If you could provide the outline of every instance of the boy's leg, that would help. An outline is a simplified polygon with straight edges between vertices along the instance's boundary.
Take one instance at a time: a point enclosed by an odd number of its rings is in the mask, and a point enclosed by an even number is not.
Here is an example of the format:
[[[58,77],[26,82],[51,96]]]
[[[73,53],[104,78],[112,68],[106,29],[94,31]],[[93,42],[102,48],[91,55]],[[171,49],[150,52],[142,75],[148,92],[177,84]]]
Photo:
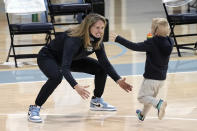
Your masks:
[[[144,104],[141,114],[145,116],[147,115],[147,114],[150,110],[152,106],[151,104]]]
[[[146,79],[144,79],[139,92],[138,97],[139,102],[144,104],[144,108],[141,113],[142,115],[143,113],[144,117],[146,116],[152,105],[156,108],[159,102],[159,100],[155,98],[157,96],[160,86],[162,83],[161,81]]]
[[[136,109],[137,116],[139,120],[144,121],[145,117],[149,111],[152,105],[150,104],[144,104],[143,110],[142,111],[138,109],[137,111]]]
[[[138,98],[139,102],[145,104],[143,105],[147,105],[149,104],[154,106],[155,107],[156,107],[159,101],[160,100],[158,100],[155,98],[158,93],[158,89],[156,90],[154,90],[154,83],[153,81],[148,79],[144,79],[142,83],[141,87],[138,94]]]

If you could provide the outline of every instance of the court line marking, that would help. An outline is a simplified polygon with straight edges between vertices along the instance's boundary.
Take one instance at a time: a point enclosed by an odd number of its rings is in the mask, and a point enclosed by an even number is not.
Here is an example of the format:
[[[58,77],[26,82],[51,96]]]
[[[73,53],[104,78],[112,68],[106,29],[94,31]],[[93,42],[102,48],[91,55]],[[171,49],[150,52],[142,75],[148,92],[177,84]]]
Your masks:
[[[68,116],[70,119],[73,115],[73,117],[78,117],[76,116],[81,117],[92,117],[90,118],[97,117],[112,118],[137,118],[137,116],[127,115],[128,116],[120,115],[112,115],[108,114],[104,115],[76,115],[60,114],[41,114],[41,116],[66,116],[64,117]],[[173,117],[164,117],[163,120],[175,120],[190,121],[197,121],[197,118],[189,118]],[[8,116],[14,116],[12,117],[17,116],[27,116],[27,114],[0,114],[0,116],[6,116],[10,115]],[[146,119],[158,119],[158,117],[154,117],[148,116],[150,117],[146,117]]]
[[[116,43],[118,42],[113,42],[110,41],[106,43],[109,44],[110,44],[118,46],[120,49],[121,47],[121,52],[120,53],[115,55],[108,58],[110,60],[117,58],[124,55],[128,50],[128,49],[120,44]]]
[[[24,82],[24,84],[28,83],[39,82],[46,82],[46,80],[41,80],[43,81],[30,81],[22,82],[8,83],[0,83],[0,85],[4,85],[15,84],[23,84]],[[191,72],[178,72],[168,73],[168,75],[174,74],[178,74],[191,73],[197,73],[197,71],[193,71]],[[76,78],[76,80],[85,80],[88,79],[86,80],[91,79],[95,79],[93,78],[87,77],[89,78]],[[142,74],[138,75],[130,75],[120,76],[123,77],[127,77],[134,76],[134,77],[138,76],[142,76]],[[65,80],[63,79],[63,81],[67,81]],[[110,78],[109,75],[108,78]]]

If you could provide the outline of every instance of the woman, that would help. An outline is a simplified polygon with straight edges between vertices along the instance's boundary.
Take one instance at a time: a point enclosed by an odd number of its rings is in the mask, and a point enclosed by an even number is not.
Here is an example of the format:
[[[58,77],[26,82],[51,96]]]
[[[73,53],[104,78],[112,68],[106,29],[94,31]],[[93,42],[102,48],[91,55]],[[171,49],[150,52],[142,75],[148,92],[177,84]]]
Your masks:
[[[91,110],[101,110],[114,111],[117,109],[103,101],[101,97],[103,93],[107,76],[108,75],[122,88],[127,92],[132,91],[132,86],[125,82],[125,78],[123,79],[118,75],[108,60],[104,49],[103,38],[106,22],[104,17],[100,15],[96,14],[90,14],[84,18],[81,24],[74,28],[70,29],[56,37],[51,43],[46,46],[42,48],[37,59],[38,65],[41,70],[48,78],[47,82],[43,86],[40,91],[37,97],[34,105],[30,105],[29,110],[29,121],[36,122],[42,122],[42,121],[39,115],[40,107],[44,104],[47,99],[53,92],[57,86],[62,82],[63,75],[68,82],[77,92],[83,99],[87,99],[90,94],[86,89],[89,86],[83,86],[77,83],[73,77],[70,71],[77,72],[82,72],[90,74],[95,75],[95,84],[94,95],[91,100],[90,105]],[[98,60],[88,57],[87,56],[95,52]]]

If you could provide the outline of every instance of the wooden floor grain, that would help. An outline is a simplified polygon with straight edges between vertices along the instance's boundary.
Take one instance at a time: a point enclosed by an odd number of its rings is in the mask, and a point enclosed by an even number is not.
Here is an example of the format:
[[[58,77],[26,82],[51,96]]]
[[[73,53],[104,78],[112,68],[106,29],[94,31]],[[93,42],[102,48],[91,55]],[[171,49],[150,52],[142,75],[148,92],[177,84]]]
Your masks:
[[[38,82],[12,83],[0,84],[0,131],[75,131],[147,131],[197,131],[197,94],[197,84],[196,80],[197,76],[197,72],[186,72],[184,73],[174,73],[168,74],[166,82],[158,97],[160,97],[167,100],[168,104],[166,111],[166,117],[162,120],[158,120],[157,115],[157,111],[153,107],[143,123],[138,121],[135,115],[135,110],[141,108],[142,106],[137,100],[137,94],[141,83],[143,79],[143,75],[135,76],[125,76],[127,82],[131,83],[134,87],[132,93],[127,93],[118,87],[114,81],[110,78],[107,79],[106,88],[103,97],[105,101],[117,107],[118,111],[114,112],[89,111],[90,99],[86,100],[82,100],[78,94],[70,86],[66,81],[63,81],[43,106],[41,110],[41,116],[44,122],[39,124],[28,122],[27,117],[28,106],[34,103],[36,97],[40,89],[44,83],[44,81]],[[107,0],[105,5],[106,9],[106,16],[109,20],[110,24],[110,31],[115,32],[135,42],[146,40],[146,34],[150,31],[151,19],[155,17],[166,17],[160,1],[151,0],[145,1],[147,0]],[[19,60],[19,68],[14,67],[13,59],[10,59],[9,63],[6,62],[7,55],[10,44],[9,30],[7,24],[2,2],[1,1],[0,10],[0,71],[10,71],[21,70],[38,69],[36,59],[25,59]],[[145,53],[127,50],[123,50],[120,45],[106,42],[105,45],[107,55],[112,64],[133,64],[145,61]],[[175,47],[170,59],[171,61],[196,60],[196,51],[186,50],[181,50],[183,57],[178,57]],[[34,42],[40,41],[45,37],[41,35],[39,36],[16,37],[17,42],[21,43],[29,41]],[[188,25],[186,26],[177,27],[176,32],[180,33],[195,32],[197,28],[197,25]],[[84,85],[88,84],[91,88],[87,89],[92,93],[94,88],[93,84],[94,82],[92,78],[77,79],[77,81]],[[39,48],[33,48],[17,49],[17,53],[32,52],[38,52]],[[192,38],[180,39],[181,42],[189,41],[194,42],[196,37]],[[59,27],[58,30],[63,30],[63,27]],[[0,76],[1,78],[5,76]]]
[[[197,84],[195,78],[197,77],[197,73],[181,73],[177,74],[169,74],[164,87],[159,94],[158,97],[162,98],[167,100],[168,104],[166,111],[166,117],[162,120],[157,119],[157,109],[152,108],[144,122],[142,123],[138,121],[135,115],[135,110],[141,108],[141,104],[137,100],[137,94],[142,80],[142,76],[130,76],[126,77],[128,82],[134,86],[132,93],[126,93],[121,89],[110,79],[108,78],[105,92],[103,98],[109,103],[117,107],[118,111],[114,112],[90,111],[89,106],[90,99],[86,100],[82,100],[75,90],[70,87],[66,81],[63,81],[44,105],[41,110],[41,116],[45,122],[39,124],[33,123],[27,121],[27,112],[29,104],[33,104],[37,94],[43,82],[26,83],[4,84],[0,85],[0,95],[2,99],[0,101],[1,106],[0,111],[0,129],[3,131],[17,131],[22,129],[26,131],[32,131],[36,130],[45,131],[51,131],[56,130],[60,131],[69,130],[78,130],[83,131],[98,130],[106,131],[110,130],[115,131],[127,131],[131,130],[138,131],[187,131],[187,130],[194,131],[196,130],[197,115],[197,104],[196,102],[197,98],[196,94],[197,90]],[[90,85],[89,91],[92,93],[93,89],[93,79],[82,79],[78,81],[82,84],[86,84]]]

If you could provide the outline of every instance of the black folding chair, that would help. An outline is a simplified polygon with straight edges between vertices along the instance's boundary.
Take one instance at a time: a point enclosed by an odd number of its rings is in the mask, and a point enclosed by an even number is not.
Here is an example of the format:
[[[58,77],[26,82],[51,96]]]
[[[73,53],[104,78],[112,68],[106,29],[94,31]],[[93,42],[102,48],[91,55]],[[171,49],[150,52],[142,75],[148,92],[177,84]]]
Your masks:
[[[47,0],[48,2],[49,16],[50,14],[51,22],[52,22],[54,26],[63,25],[70,25],[79,24],[79,23],[75,18],[74,20],[76,14],[80,13],[84,13],[82,14],[87,15],[90,11],[91,13],[91,4],[87,3],[52,3],[51,0]],[[73,15],[73,19],[72,22],[64,22],[56,21],[56,16],[70,16],[68,15]],[[59,32],[55,32],[55,34],[57,33]]]
[[[197,33],[185,34],[175,34],[174,30],[175,28],[175,26],[180,25],[197,24],[197,13],[195,12],[190,12],[173,14],[169,14],[169,8],[180,7],[186,5],[193,0],[163,0],[163,5],[166,15],[167,19],[169,23],[171,32],[170,31],[170,36],[174,38],[175,46],[177,50],[178,54],[178,56],[181,56],[180,49],[183,49],[196,50],[196,47],[197,43],[190,43],[178,44],[177,39],[175,38],[180,37],[197,36]],[[194,47],[191,47],[192,46]]]
[[[8,24],[9,28],[10,35],[11,41],[10,47],[8,53],[7,59],[6,61],[8,62],[10,57],[14,57],[15,65],[15,67],[18,67],[17,63],[17,59],[32,58],[36,58],[37,56],[37,52],[36,54],[31,53],[25,54],[17,54],[15,50],[16,47],[25,47],[42,46],[47,44],[51,39],[51,31],[54,30],[53,24],[48,22],[47,17],[46,9],[45,7],[44,0],[37,0],[31,1],[23,0],[17,1],[19,0],[12,1],[14,0],[5,0],[5,7],[7,19]],[[44,12],[47,22],[31,22],[19,23],[11,22],[10,16],[12,16],[11,19],[13,16],[20,15],[24,15],[35,13],[42,13],[40,12]],[[45,43],[43,44],[32,44],[32,42],[28,44],[20,44],[15,42],[14,39],[16,35],[32,35],[34,34],[46,34],[47,37],[45,37]],[[11,53],[12,50],[12,55]]]

